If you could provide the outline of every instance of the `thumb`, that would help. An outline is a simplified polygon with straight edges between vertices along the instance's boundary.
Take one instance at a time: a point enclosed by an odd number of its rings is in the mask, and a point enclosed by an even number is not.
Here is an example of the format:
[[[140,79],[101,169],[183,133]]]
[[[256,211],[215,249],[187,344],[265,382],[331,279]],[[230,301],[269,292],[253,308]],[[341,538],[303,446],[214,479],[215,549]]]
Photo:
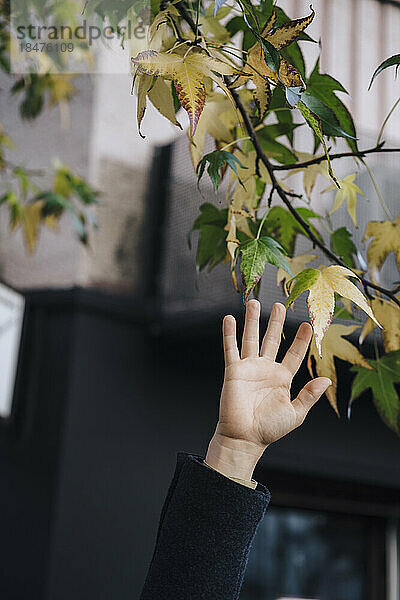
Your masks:
[[[312,407],[319,399],[329,386],[332,385],[332,381],[326,377],[318,377],[308,382],[302,389],[295,400],[293,400],[292,405],[298,415],[299,425],[303,422],[307,414]]]

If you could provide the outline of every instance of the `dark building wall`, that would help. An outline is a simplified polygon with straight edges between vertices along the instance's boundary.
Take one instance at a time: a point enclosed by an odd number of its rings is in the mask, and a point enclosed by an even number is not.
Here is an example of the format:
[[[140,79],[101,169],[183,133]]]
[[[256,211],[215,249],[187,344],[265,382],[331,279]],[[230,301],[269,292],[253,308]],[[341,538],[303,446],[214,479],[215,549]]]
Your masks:
[[[177,323],[156,323],[149,310],[127,299],[112,298],[100,293],[77,291],[33,294],[29,308],[20,372],[18,425],[14,442],[3,440],[0,468],[0,479],[8,488],[0,497],[2,529],[0,552],[2,598],[24,600],[28,597],[49,600],[85,599],[118,600],[137,598],[151,557],[159,513],[174,466],[176,452],[181,449],[203,454],[215,425],[222,374],[222,361],[219,318],[196,324],[190,317]],[[347,482],[347,486],[368,485],[379,497],[397,498],[400,490],[399,441],[381,422],[367,396],[354,407],[352,420],[338,420],[324,399],[316,406],[302,428],[268,449],[257,475],[282,498],[282,478],[288,491],[311,491],[317,477]],[[340,395],[347,398],[349,377],[343,372]],[[308,376],[303,369],[295,385],[299,388]],[[337,495],[344,495],[349,488],[338,486]],[[294,332],[287,331],[288,342]]]

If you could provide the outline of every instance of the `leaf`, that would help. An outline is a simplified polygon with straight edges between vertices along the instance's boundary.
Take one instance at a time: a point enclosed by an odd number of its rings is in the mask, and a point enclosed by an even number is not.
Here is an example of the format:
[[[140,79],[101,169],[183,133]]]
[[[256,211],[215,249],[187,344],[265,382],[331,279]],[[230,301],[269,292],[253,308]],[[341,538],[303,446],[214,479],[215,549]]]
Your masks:
[[[319,71],[319,56],[313,70],[307,82],[307,89],[313,96],[321,101],[333,111],[342,130],[347,132],[353,137],[346,137],[346,141],[351,150],[358,151],[356,136],[356,131],[353,119],[349,111],[343,102],[335,93],[337,91],[348,94],[341,83],[328,74],[321,74]]]
[[[283,284],[285,291],[288,294],[286,282],[294,276],[298,275],[301,271],[305,270],[306,266],[318,257],[315,255],[304,254],[295,256],[293,258],[287,257],[287,261],[291,269],[292,275],[280,268],[278,269],[277,276],[277,285]]]
[[[310,347],[307,363],[308,370],[311,376],[329,377],[333,384],[325,392],[331,405],[337,414],[339,415],[336,396],[337,390],[337,375],[334,360],[335,356],[340,359],[348,362],[353,365],[358,365],[366,370],[370,369],[369,365],[367,361],[356,347],[344,338],[354,332],[359,326],[353,325],[332,324],[326,334],[322,342],[322,356],[320,355],[316,345],[315,339],[312,340]],[[315,374],[313,368],[313,360],[315,367]]]
[[[207,172],[213,184],[214,191],[217,191],[221,180],[220,169],[226,165],[230,167],[236,175],[238,174],[237,169],[237,164],[242,168],[246,168],[233,153],[223,150],[217,150],[205,155],[199,163],[197,167],[198,179],[198,186],[204,173],[205,168],[208,162]]]
[[[334,253],[340,257],[347,266],[351,268],[355,266],[353,256],[357,254],[357,249],[354,244],[351,238],[352,234],[348,230],[346,227],[340,227],[334,231],[330,234],[330,238],[331,248]]]
[[[374,313],[382,327],[382,337],[384,348],[386,353],[393,351],[400,350],[400,309],[394,302],[390,302],[380,298],[374,298],[371,302],[371,306]],[[371,319],[367,319],[362,329],[359,342],[362,343],[371,332],[375,329],[376,325]]]
[[[157,78],[148,93],[148,98],[156,109],[174,125],[181,129],[182,129],[182,125],[177,121],[175,111],[174,102],[171,89],[171,84],[159,78]]]
[[[323,102],[307,91],[303,91],[301,94],[301,101],[317,116],[320,121],[322,134],[329,136],[354,138],[353,136],[347,133],[340,127],[339,122],[334,112]]]
[[[397,54],[387,59],[380,64],[375,71],[372,77],[369,85],[368,90],[370,89],[374,80],[378,74],[389,67],[396,65],[396,73],[397,75],[397,71],[399,64],[400,66],[400,54]]]
[[[299,172],[303,172],[303,185],[306,195],[310,199],[312,191],[315,185],[316,179],[319,174],[329,180],[330,180],[327,163],[326,161],[322,161],[322,162],[308,166],[309,167],[295,169],[291,170],[288,177]],[[305,162],[314,158],[320,158],[321,155],[315,157],[312,154],[296,151],[296,162]]]
[[[152,50],[142,51],[135,57],[131,58],[132,63],[137,66],[138,73],[172,79],[181,105],[187,112],[189,116],[191,137],[195,133],[198,121],[204,107],[206,94],[204,83],[204,77],[208,76],[226,90],[222,77],[215,75],[233,75],[239,72],[235,68],[219,59],[210,56],[200,49],[193,47],[188,48],[184,56],[174,53],[165,54]]]
[[[347,277],[356,277],[354,273],[345,267],[332,265],[319,271],[315,269],[307,269],[296,276],[297,282],[291,289],[289,297],[286,303],[287,308],[304,291],[309,290],[309,294],[307,300],[311,323],[313,328],[317,347],[319,353],[321,356],[321,342],[332,320],[335,306],[335,293],[352,301],[380,326],[373,313],[367,301],[361,292]]]
[[[57,74],[50,76],[47,80],[47,86],[50,91],[50,105],[53,106],[63,101],[67,101],[71,99],[76,93],[76,88],[72,82],[76,75],[66,74]]]
[[[356,228],[358,226],[356,214],[357,202],[357,193],[363,196],[364,194],[360,188],[354,183],[353,183],[356,177],[355,173],[345,177],[345,178],[339,181],[340,188],[338,191],[336,187],[332,185],[325,189],[322,193],[328,192],[336,189],[334,204],[329,214],[333,214],[343,203],[345,200],[347,203],[347,210]]]
[[[300,86],[303,90],[304,84],[299,71],[287,60],[279,56],[278,50],[287,46],[297,38],[300,34],[311,22],[314,17],[314,11],[307,17],[293,21],[286,22],[275,29],[272,29],[276,21],[276,11],[274,11],[264,26],[261,36],[256,35],[257,42],[250,49],[247,58],[247,63],[252,71],[252,78],[256,87],[255,94],[255,101],[259,111],[260,118],[262,119],[269,105],[271,98],[271,91],[268,78],[277,84],[282,84],[288,87]],[[272,53],[274,48],[276,54]]]
[[[300,35],[312,21],[315,15],[314,9],[311,9],[311,13],[307,16],[299,19],[286,22],[279,26],[270,33],[268,35],[266,39],[278,50],[282,48],[286,47],[299,37]]]
[[[43,205],[43,201],[38,201],[27,205],[23,208],[22,221],[23,232],[28,250],[31,254],[35,249],[38,235],[39,227],[41,220],[41,214]]]
[[[297,108],[299,109],[305,120],[311,128],[316,136],[322,144],[324,150],[328,165],[328,171],[329,175],[334,182],[337,187],[340,187],[334,174],[328,152],[321,128],[321,121],[309,108],[303,101],[298,101]]]
[[[400,435],[400,399],[394,384],[400,383],[400,351],[396,351],[387,354],[376,360],[368,360],[370,369],[355,366],[350,369],[357,374],[353,382],[350,404],[364,392],[368,389],[371,389],[375,406],[385,424],[398,435]]]
[[[396,260],[398,269],[400,270],[400,213],[394,221],[370,221],[367,225],[363,241],[372,238],[368,248],[367,254],[369,266],[373,269],[380,270],[387,257],[390,252],[394,253]]]
[[[240,245],[238,249],[241,256],[240,268],[244,287],[244,300],[246,301],[251,292],[257,285],[265,269],[266,264],[269,263],[281,268],[290,273],[290,268],[284,255],[284,250],[277,241],[265,235],[264,237],[250,241]]]
[[[289,164],[296,161],[296,157],[292,150],[287,147],[283,144],[279,142],[271,135],[270,126],[265,126],[257,132],[259,141],[263,149],[269,158],[273,158],[277,161],[283,164]]]
[[[227,232],[225,228],[227,221],[227,209],[219,210],[213,205],[209,203],[205,203],[200,208],[200,214],[195,221],[191,231],[199,230],[199,236],[197,252],[197,265],[200,271],[208,265],[210,271],[216,264],[225,260],[226,254],[226,242]]]
[[[264,223],[263,230],[263,234],[273,236],[284,248],[288,255],[293,256],[296,238],[299,233],[308,237],[304,229],[290,212],[286,209],[280,206],[273,206],[269,211]],[[311,210],[305,207],[300,207],[295,209],[301,217],[306,221],[315,235],[321,240],[321,235],[309,221],[311,218],[321,218],[318,214]]]
[[[238,119],[236,113],[227,97],[223,93],[211,92],[207,97],[205,106],[198,123],[195,134],[191,137],[189,136],[190,143],[189,148],[194,168],[196,169],[203,155],[207,133],[214,138],[216,144],[223,143],[224,145],[235,140],[235,129]],[[246,89],[240,92],[241,101],[247,106],[252,93]]]

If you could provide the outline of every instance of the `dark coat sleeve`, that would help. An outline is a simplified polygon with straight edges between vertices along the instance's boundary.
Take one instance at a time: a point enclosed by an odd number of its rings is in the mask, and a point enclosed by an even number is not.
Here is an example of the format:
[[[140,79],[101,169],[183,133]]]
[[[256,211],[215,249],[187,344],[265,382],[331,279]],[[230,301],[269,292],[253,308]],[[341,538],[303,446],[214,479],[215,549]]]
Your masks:
[[[204,465],[201,458],[186,454],[179,453],[176,470],[162,510],[155,550],[140,600],[236,600],[239,596],[250,548],[258,525],[263,517],[270,499],[269,491],[260,485],[254,490],[233,481]]]

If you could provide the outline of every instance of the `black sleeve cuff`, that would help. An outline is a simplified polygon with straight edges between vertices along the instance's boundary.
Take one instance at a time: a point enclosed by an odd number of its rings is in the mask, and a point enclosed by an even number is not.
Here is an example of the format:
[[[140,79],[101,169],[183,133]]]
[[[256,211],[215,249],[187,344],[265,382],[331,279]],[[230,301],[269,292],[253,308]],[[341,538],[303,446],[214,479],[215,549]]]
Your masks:
[[[263,517],[270,499],[270,492],[260,484],[254,490],[233,481],[203,464],[203,458],[179,452],[175,474],[162,511],[156,547],[141,600],[203,600],[236,600],[239,594],[251,544],[260,521]]]

